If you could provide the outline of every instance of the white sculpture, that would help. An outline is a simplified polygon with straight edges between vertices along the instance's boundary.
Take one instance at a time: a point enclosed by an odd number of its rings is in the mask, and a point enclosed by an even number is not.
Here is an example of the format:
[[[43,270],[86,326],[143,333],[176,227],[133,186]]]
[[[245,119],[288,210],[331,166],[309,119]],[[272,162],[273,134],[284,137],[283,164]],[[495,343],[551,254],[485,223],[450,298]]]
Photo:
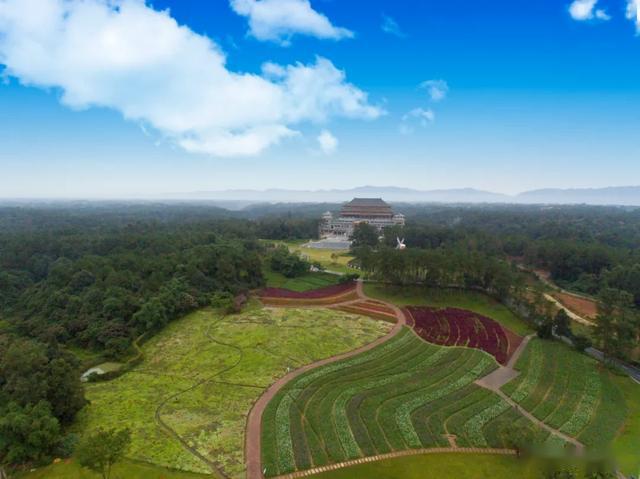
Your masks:
[[[397,237],[397,244],[396,249],[400,250],[404,250],[406,249],[406,245],[404,243],[405,239],[403,238],[402,240]]]

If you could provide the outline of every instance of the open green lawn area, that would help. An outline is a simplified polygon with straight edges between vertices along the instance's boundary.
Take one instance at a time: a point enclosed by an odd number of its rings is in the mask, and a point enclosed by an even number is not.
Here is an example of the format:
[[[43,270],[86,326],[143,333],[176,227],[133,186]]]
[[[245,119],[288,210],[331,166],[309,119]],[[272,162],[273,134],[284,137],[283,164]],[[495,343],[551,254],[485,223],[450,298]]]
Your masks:
[[[356,269],[349,267],[348,264],[354,258],[348,251],[342,250],[322,249],[302,247],[300,244],[295,246],[289,246],[289,250],[298,252],[310,262],[318,262],[326,269],[333,271],[345,273],[357,273],[360,272]]]
[[[601,449],[611,444],[618,433],[629,413],[623,393],[616,384],[615,377],[591,358],[579,353],[560,342],[534,339],[529,344],[515,367],[522,372],[516,379],[503,387],[503,391],[524,408],[545,423],[569,435],[577,438],[588,447]]]
[[[483,454],[466,454],[453,453],[449,454],[429,454],[404,457],[364,464],[311,476],[315,479],[428,479],[516,479],[532,479],[541,477],[539,470],[534,466],[513,456],[503,456]]]
[[[115,479],[201,479],[210,478],[212,475],[207,475],[177,471],[164,468],[158,466],[130,461],[124,461],[117,464],[113,469],[111,477]],[[17,479],[101,479],[100,475],[80,466],[76,463],[72,461],[65,461],[58,464],[54,464],[31,472],[17,475]]]
[[[301,276],[293,278],[288,278],[279,273],[267,269],[263,272],[268,287],[278,287],[300,292],[306,291],[337,284],[340,278],[339,276],[333,274],[316,272],[310,272]]]
[[[640,476],[640,384],[625,376],[613,376],[613,383],[619,387],[624,397],[628,412],[623,426],[615,440],[613,448],[614,454],[620,465],[621,471],[627,475],[632,475]]]
[[[274,243],[284,245],[288,247],[290,251],[299,253],[310,262],[318,262],[326,269],[337,272],[346,273],[359,273],[357,269],[351,268],[347,265],[354,257],[346,250],[322,249],[316,248],[308,248],[303,246],[309,241],[279,241]]]
[[[129,456],[133,459],[187,471],[208,472],[208,467],[162,431],[156,422],[156,412],[166,424],[202,454],[217,463],[230,477],[242,477],[244,470],[244,430],[247,414],[253,403],[269,385],[292,369],[328,356],[354,349],[385,334],[392,325],[364,317],[331,310],[253,308],[241,314],[223,317],[213,311],[201,310],[171,324],[143,346],[145,361],[129,373],[109,382],[88,384],[87,397],[92,403],[81,412],[77,426],[80,432],[102,427],[130,428],[133,436]]]
[[[262,455],[267,477],[354,459],[405,450],[449,446],[447,434],[454,434],[460,447],[507,447],[499,431],[503,424],[523,424],[535,428],[527,419],[516,412],[496,394],[475,385],[474,381],[495,369],[498,365],[490,355],[478,350],[455,347],[441,347],[424,342],[406,328],[396,336],[382,345],[352,358],[309,371],[289,383],[272,399],[263,416]],[[548,433],[537,429],[539,440],[546,440]]]
[[[422,305],[436,307],[453,307],[470,310],[493,319],[517,334],[522,335],[530,334],[532,330],[529,325],[519,318],[505,306],[492,298],[480,292],[466,290],[431,288],[420,286],[395,286],[378,283],[364,283],[364,291],[368,296],[393,303],[399,306],[405,306],[412,305],[417,306]]]

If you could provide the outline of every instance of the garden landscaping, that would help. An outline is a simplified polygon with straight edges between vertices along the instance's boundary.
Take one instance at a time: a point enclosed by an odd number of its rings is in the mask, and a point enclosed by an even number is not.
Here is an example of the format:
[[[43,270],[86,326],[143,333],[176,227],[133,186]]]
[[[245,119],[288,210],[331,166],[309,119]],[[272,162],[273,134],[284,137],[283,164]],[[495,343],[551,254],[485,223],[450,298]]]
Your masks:
[[[473,312],[456,308],[445,308],[441,309],[410,306],[405,309],[410,319],[410,323],[418,336],[431,343],[447,346],[460,346],[480,349],[494,356],[497,361],[504,365],[515,351],[522,341],[521,337],[504,328],[494,320]]]
[[[503,387],[503,391],[538,419],[568,435],[576,438],[588,447],[602,448],[611,445],[627,416],[627,408],[623,394],[613,380],[611,372],[603,368],[594,360],[573,350],[561,342],[533,339],[515,366],[521,373],[516,379]]]
[[[479,350],[455,347],[446,348],[424,342],[405,327],[398,335],[374,349],[345,360],[314,369],[294,379],[276,394],[265,410],[262,419],[262,461],[268,477],[364,457],[404,450],[450,446],[448,435],[455,435],[458,447],[506,447],[498,426],[503,421],[529,425],[542,441],[549,434],[538,429],[525,418],[519,415],[497,395],[475,385],[474,381],[495,369],[498,365],[492,357]]]
[[[435,308],[458,308],[474,312],[492,319],[516,334],[524,336],[533,332],[530,326],[500,302],[478,291],[473,291],[458,289],[431,288],[423,286],[395,286],[379,283],[364,283],[364,292],[370,298],[389,302],[401,306],[427,306]]]
[[[258,292],[258,296],[264,305],[288,306],[331,305],[337,303],[356,300],[358,298],[356,290],[356,282],[346,282],[348,283],[337,284],[307,291],[294,291],[289,289],[269,287],[263,289]]]
[[[131,371],[112,381],[87,385],[87,397],[92,403],[81,412],[77,430],[87,432],[97,428],[129,428],[132,432],[132,443],[128,456],[133,459],[193,472],[211,473],[211,467],[186,449],[175,437],[169,437],[165,432],[169,430],[231,478],[244,476],[244,432],[246,417],[253,403],[272,382],[290,370],[323,358],[355,349],[387,333],[392,325],[364,317],[328,309],[274,309],[253,307],[244,313],[225,317],[213,311],[201,310],[172,323],[143,346],[145,360]],[[167,429],[159,428],[159,423],[165,424]]]

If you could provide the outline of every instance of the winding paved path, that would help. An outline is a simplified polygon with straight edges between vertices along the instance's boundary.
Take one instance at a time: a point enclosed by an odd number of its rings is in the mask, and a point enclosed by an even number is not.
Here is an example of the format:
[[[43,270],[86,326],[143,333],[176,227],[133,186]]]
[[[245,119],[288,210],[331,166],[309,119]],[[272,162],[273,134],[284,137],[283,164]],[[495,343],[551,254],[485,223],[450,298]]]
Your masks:
[[[398,320],[392,329],[384,336],[366,345],[354,350],[327,358],[304,366],[289,373],[270,386],[254,404],[248,416],[247,424],[245,432],[245,457],[247,469],[246,474],[247,479],[263,479],[261,459],[261,426],[262,414],[270,401],[285,384],[309,370],[354,356],[370,350],[389,340],[399,333],[406,322],[406,318],[402,310],[393,304],[380,301],[393,310]],[[358,297],[363,300],[369,299],[364,292],[362,281],[358,281],[356,289]]]

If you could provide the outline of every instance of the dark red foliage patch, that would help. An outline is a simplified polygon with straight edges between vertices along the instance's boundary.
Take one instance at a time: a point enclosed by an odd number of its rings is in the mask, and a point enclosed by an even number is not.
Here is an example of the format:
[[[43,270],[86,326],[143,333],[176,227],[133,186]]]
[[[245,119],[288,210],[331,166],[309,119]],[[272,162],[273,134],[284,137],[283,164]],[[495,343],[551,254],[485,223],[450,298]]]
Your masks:
[[[440,309],[425,307],[407,307],[406,309],[412,321],[414,329],[419,336],[431,343],[448,346],[462,346],[480,349],[494,356],[499,363],[506,364],[508,360],[522,340],[518,335],[504,328],[494,320],[470,311],[456,308],[448,308]]]
[[[356,286],[356,282],[350,282],[348,283],[340,284],[328,286],[303,292],[298,292],[282,288],[265,288],[258,292],[258,296],[265,298],[278,298],[301,299],[319,299],[342,295],[355,290]]]

